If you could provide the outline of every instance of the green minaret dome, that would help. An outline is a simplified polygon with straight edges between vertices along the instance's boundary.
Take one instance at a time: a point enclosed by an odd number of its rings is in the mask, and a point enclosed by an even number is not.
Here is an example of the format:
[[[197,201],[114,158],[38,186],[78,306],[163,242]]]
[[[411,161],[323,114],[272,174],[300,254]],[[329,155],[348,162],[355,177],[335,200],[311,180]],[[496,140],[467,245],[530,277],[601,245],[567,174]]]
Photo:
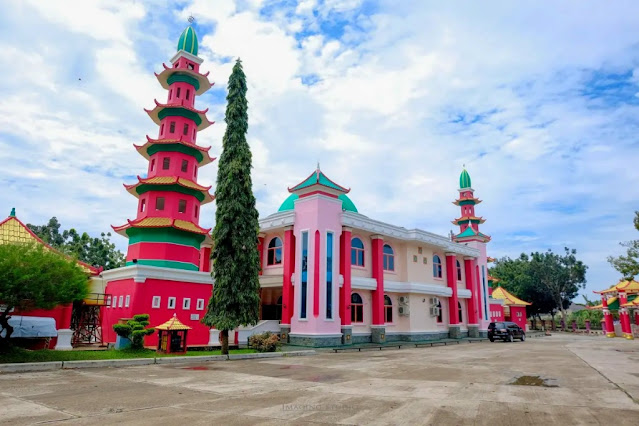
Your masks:
[[[179,39],[177,49],[178,51],[183,50],[196,56],[197,56],[198,52],[198,43],[197,36],[195,32],[191,26],[188,26],[182,33]]]
[[[357,213],[358,211],[351,199],[344,194],[340,194],[338,197],[342,202],[342,208],[343,210]],[[282,204],[278,210],[278,212],[286,211],[294,209],[294,202],[300,197],[296,194],[291,194]]]
[[[464,168],[460,176],[460,189],[469,188],[471,188],[471,179],[469,174],[465,168]]]

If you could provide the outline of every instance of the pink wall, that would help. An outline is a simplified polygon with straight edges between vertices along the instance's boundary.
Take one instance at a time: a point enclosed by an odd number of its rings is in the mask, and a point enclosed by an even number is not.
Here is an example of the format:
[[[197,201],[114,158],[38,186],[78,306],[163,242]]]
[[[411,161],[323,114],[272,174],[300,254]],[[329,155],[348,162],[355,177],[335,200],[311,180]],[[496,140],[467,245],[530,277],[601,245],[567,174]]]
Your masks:
[[[133,314],[149,313],[150,317],[150,326],[157,326],[169,320],[175,312],[180,321],[193,328],[188,333],[188,345],[207,345],[209,338],[209,328],[199,322],[204,315],[210,298],[212,294],[212,285],[151,279],[147,279],[144,283],[136,283],[131,279],[108,282],[106,292],[115,300],[122,296],[125,301],[127,295],[131,295],[129,307],[112,307],[104,308],[103,332],[104,336],[104,342],[114,343],[116,336],[112,329],[112,325],[118,322],[119,318],[132,318]],[[157,332],[145,339],[145,346],[157,346]],[[152,305],[154,295],[160,297],[160,306],[156,309]],[[187,310],[183,308],[183,301],[185,297],[190,299],[190,306]],[[175,297],[175,308],[168,308],[169,297]],[[203,300],[203,309],[197,309],[197,299]],[[198,314],[198,319],[191,319],[191,314]]]
[[[173,64],[175,68],[188,68],[189,63],[193,67],[193,71],[197,73],[199,73],[199,64],[184,57],[185,56],[180,56]]]
[[[197,138],[196,124],[193,120],[179,116],[166,116],[161,122],[158,133],[159,135],[158,139],[180,139],[185,142],[195,143]],[[171,131],[171,123],[175,123],[172,133]],[[186,134],[183,132],[186,124]]]
[[[148,217],[166,217],[184,220],[199,224],[200,208],[200,202],[195,196],[175,192],[163,191],[150,191],[140,196],[138,207],[137,219]],[[164,210],[156,210],[156,201],[158,197],[164,197]],[[180,200],[186,200],[186,207],[184,212],[179,212],[179,204]],[[141,211],[143,202],[144,204],[144,211]]]
[[[505,319],[503,306],[499,304],[490,304],[489,307],[490,322],[500,321],[504,321]]]
[[[296,243],[295,262],[295,298],[295,304],[294,313],[291,319],[291,333],[308,334],[341,334],[341,322],[339,316],[339,243],[342,230],[341,219],[341,200],[323,195],[312,195],[300,198],[295,204],[295,210],[296,218],[294,228],[294,234]],[[326,319],[326,235],[329,231],[333,233],[332,286],[332,319]],[[307,314],[306,319],[300,318],[301,301],[302,241],[302,232],[308,232],[307,275]],[[318,315],[314,316],[314,307],[318,300]],[[317,277],[319,277],[319,292],[315,291]],[[319,231],[320,241],[316,243],[316,231]],[[316,246],[320,248],[319,256],[315,255]]]
[[[196,159],[189,155],[179,152],[157,152],[149,157],[148,176],[150,178],[158,176],[175,176],[184,178],[192,181],[196,180],[198,164]],[[163,168],[163,158],[170,158],[170,162],[168,170]],[[184,159],[188,163],[187,165],[186,172],[182,171],[182,163]]]
[[[200,250],[193,247],[169,243],[141,242],[129,246],[127,254],[127,261],[131,261],[134,259],[148,259],[167,260],[190,263],[196,265],[200,265]]]
[[[510,306],[510,317],[506,319],[515,323],[521,327],[522,329],[526,330],[526,308],[522,307]]]

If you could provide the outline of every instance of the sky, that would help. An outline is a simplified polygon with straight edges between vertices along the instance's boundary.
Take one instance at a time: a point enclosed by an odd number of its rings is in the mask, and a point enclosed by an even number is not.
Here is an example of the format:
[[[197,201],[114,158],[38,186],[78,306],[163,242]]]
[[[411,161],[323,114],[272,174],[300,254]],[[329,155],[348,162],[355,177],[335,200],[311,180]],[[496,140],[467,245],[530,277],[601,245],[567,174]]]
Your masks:
[[[200,43],[201,71],[209,71],[214,87],[195,102],[216,123],[198,135],[198,142],[219,157],[224,129],[226,84],[235,60],[241,58],[248,81],[249,121],[248,139],[253,153],[253,185],[261,218],[276,211],[291,187],[313,172],[318,161],[327,176],[352,190],[349,195],[362,214],[393,224],[448,235],[460,210],[454,205],[463,164],[469,170],[476,196],[484,201],[475,210],[487,220],[480,229],[493,237],[488,249],[490,257],[517,256],[523,252],[576,248],[579,256],[588,266],[586,295],[616,283],[620,275],[606,262],[606,256],[622,254],[619,242],[639,237],[631,222],[639,200],[639,4],[635,1],[498,1],[308,0],[76,1],[0,0],[0,68],[0,209],[16,208],[20,220],[41,225],[55,215],[64,226],[97,235],[135,216],[137,201],[121,187],[146,173],[147,162],[131,146],[157,136],[157,127],[143,111],[167,97],[154,75],[175,53],[178,38],[191,14]],[[217,163],[201,168],[198,182],[215,186]],[[202,209],[201,225],[211,227],[216,209],[213,202]],[[112,240],[125,252],[126,239],[115,234]]]

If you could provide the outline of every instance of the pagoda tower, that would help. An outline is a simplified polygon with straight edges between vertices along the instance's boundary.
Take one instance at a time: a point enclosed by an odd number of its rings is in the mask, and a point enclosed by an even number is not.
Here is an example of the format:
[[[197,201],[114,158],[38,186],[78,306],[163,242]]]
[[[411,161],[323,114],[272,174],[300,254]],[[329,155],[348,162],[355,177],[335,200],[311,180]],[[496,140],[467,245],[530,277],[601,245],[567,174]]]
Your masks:
[[[209,270],[201,268],[200,253],[203,243],[210,245],[209,229],[202,228],[199,224],[201,206],[212,201],[214,197],[209,193],[210,186],[200,185],[197,181],[199,167],[209,164],[214,160],[209,154],[210,147],[205,148],[196,144],[198,132],[213,124],[206,116],[207,110],[199,110],[194,107],[195,98],[210,89],[212,85],[205,74],[198,72],[203,60],[198,57],[198,43],[195,31],[190,25],[184,30],[179,39],[176,53],[171,60],[171,66],[164,65],[164,70],[156,76],[162,87],[169,92],[165,103],[155,102],[155,108],[146,111],[149,116],[159,127],[159,133],[156,139],[146,136],[146,143],[134,146],[139,153],[148,160],[147,178],[138,176],[138,182],[130,185],[124,185],[127,191],[139,199],[136,217],[123,225],[112,227],[115,231],[129,239],[126,265],[142,265],[189,270]]]
[[[486,245],[492,238],[480,232],[479,225],[484,223],[486,219],[476,216],[475,206],[482,202],[474,194],[469,173],[464,167],[459,179],[459,197],[453,203],[461,208],[461,216],[451,222],[460,227],[460,232],[452,237],[453,241],[467,245],[480,251],[479,257],[475,259],[469,258],[464,259],[464,271],[467,289],[471,291],[471,297],[467,304],[469,323],[469,335],[472,328],[478,327],[479,333],[483,335],[490,321],[489,308],[487,253]]]

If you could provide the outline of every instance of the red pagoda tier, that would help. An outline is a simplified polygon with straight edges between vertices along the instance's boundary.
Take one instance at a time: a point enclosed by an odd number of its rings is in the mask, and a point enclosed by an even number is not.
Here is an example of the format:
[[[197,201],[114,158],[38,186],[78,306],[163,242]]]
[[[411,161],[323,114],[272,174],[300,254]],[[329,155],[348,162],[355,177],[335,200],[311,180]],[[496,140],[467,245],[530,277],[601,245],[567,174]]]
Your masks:
[[[168,91],[166,104],[155,101],[155,108],[146,111],[159,128],[157,140],[147,136],[147,143],[134,148],[149,161],[147,177],[138,177],[138,183],[123,186],[138,199],[137,217],[124,225],[113,227],[116,232],[129,238],[127,265],[132,264],[166,267],[197,271],[200,267],[200,251],[202,243],[210,244],[209,230],[199,226],[200,207],[214,200],[214,196],[208,192],[211,187],[197,184],[198,168],[215,161],[209,154],[210,147],[200,147],[196,142],[198,132],[213,124],[206,116],[208,109],[200,110],[195,108],[195,98],[211,88],[213,84],[207,79],[208,74],[201,74],[198,69],[203,60],[197,56],[197,38],[192,28],[188,27],[180,38],[176,55],[171,59],[172,67],[164,66],[164,70],[156,76],[162,87]]]

